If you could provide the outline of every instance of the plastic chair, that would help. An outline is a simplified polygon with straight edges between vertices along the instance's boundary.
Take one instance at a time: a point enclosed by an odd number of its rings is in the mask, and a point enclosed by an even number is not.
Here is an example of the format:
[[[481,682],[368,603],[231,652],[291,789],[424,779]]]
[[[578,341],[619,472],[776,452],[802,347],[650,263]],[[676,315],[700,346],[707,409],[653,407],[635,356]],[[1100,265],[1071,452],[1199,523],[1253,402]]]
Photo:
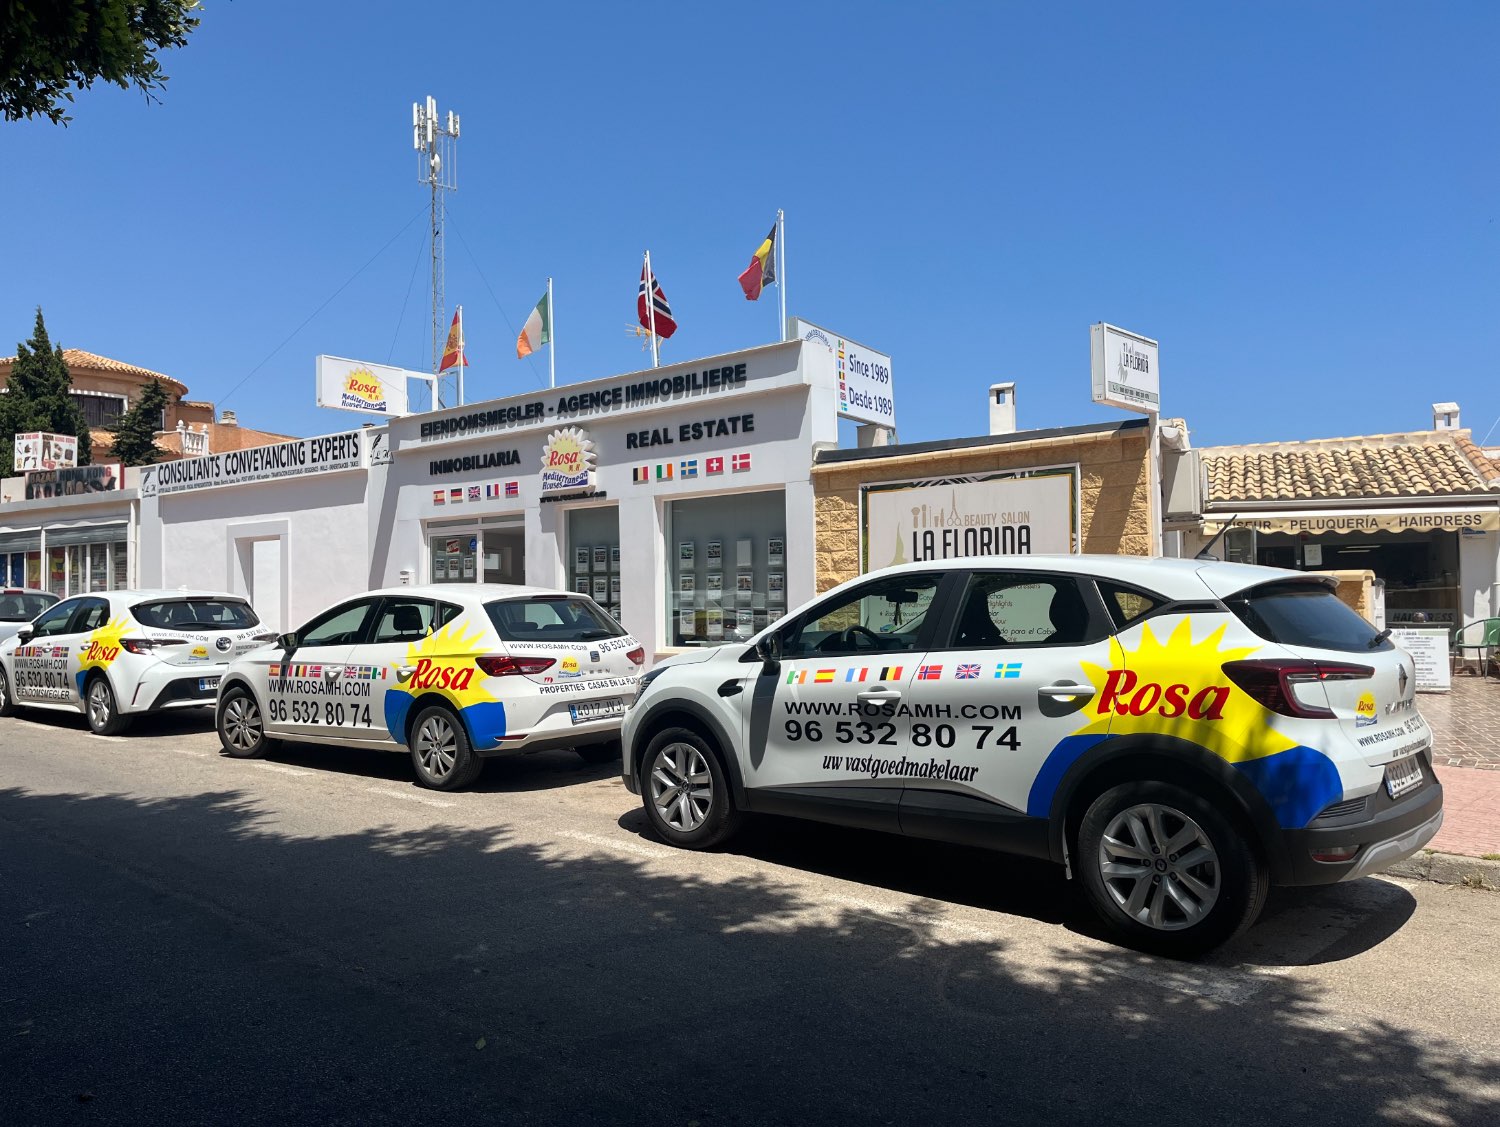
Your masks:
[[[1470,622],[1456,630],[1454,635],[1452,653],[1459,662],[1467,662],[1470,653],[1478,657],[1480,675],[1487,676],[1490,666],[1495,663],[1496,655],[1500,648],[1500,618],[1488,618]]]

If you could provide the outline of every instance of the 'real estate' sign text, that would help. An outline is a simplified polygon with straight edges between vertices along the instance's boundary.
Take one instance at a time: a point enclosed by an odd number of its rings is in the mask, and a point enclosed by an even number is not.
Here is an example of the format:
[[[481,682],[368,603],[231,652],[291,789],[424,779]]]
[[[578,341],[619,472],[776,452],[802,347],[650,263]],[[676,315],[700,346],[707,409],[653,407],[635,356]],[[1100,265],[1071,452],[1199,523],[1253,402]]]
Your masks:
[[[210,487],[234,485],[357,468],[361,465],[361,431],[341,433],[142,467],[140,494],[145,497]]]

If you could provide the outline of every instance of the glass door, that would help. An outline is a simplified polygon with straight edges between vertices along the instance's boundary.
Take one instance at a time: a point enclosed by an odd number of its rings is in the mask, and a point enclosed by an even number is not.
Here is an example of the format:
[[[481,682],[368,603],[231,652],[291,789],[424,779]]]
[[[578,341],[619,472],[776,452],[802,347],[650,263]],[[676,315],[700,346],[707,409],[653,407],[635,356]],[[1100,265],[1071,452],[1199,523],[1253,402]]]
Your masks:
[[[434,527],[428,530],[429,576],[433,584],[484,583],[524,584],[525,578],[525,535],[522,520],[486,520],[470,526]]]

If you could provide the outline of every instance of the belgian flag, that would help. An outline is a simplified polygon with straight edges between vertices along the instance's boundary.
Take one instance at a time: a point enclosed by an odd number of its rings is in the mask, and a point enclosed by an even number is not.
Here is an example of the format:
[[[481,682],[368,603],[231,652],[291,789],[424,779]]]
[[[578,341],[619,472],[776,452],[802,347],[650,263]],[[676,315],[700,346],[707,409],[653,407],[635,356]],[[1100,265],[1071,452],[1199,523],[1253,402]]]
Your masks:
[[[773,224],[771,231],[755,253],[749,267],[737,278],[747,300],[756,301],[764,288],[776,282],[774,247],[777,226]]]

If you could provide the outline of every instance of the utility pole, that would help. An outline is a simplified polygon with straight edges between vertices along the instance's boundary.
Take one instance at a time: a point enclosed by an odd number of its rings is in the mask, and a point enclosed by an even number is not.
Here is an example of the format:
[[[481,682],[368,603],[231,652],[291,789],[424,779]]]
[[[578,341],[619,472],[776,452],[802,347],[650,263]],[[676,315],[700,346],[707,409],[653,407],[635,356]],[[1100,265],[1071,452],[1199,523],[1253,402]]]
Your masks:
[[[460,134],[460,116],[449,110],[445,121],[440,121],[435,99],[429,95],[423,103],[413,103],[413,144],[418,156],[418,180],[429,187],[431,195],[430,230],[431,242],[432,348],[431,407],[436,410],[442,406],[439,371],[445,338],[445,304],[444,193],[457,190],[456,143]]]

